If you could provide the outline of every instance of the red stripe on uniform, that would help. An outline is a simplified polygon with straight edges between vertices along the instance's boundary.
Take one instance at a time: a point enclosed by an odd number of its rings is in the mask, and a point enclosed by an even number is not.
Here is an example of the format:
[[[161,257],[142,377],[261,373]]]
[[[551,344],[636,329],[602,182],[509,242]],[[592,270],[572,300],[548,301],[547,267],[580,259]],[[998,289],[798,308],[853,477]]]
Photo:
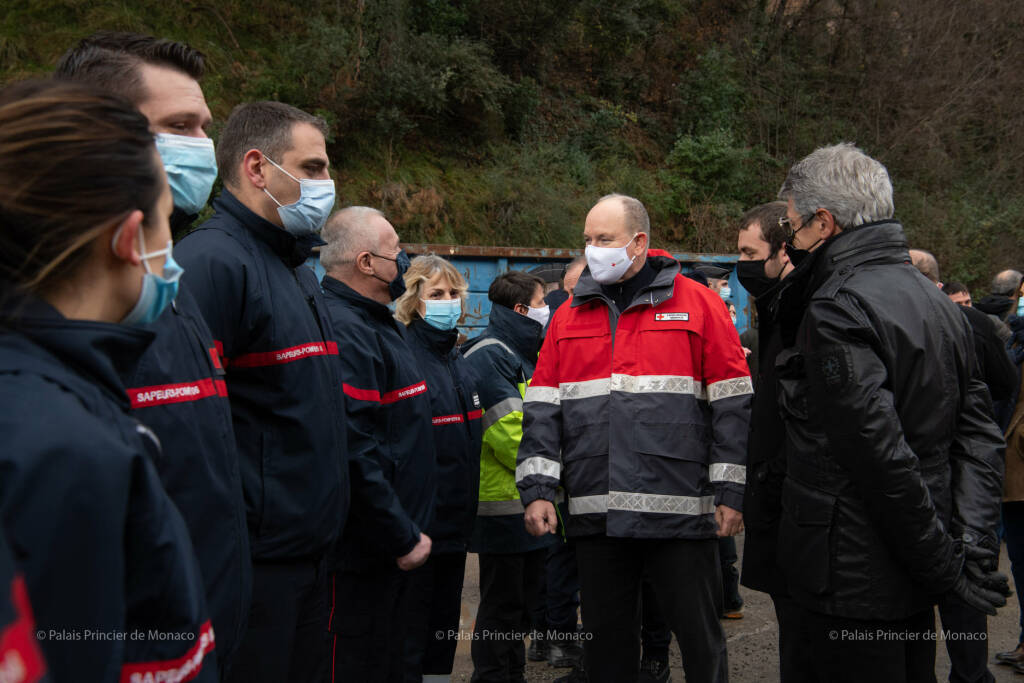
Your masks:
[[[226,386],[222,392],[213,379],[209,378],[190,382],[133,388],[126,390],[133,409],[176,403],[196,401],[213,396],[226,396]]]
[[[226,397],[228,396],[228,392],[226,384],[224,380],[216,379],[214,382],[218,397],[219,396]]]
[[[473,420],[477,419],[481,419],[483,415],[483,409],[479,409],[468,413],[468,419]]]
[[[202,669],[206,655],[215,648],[214,633],[209,620],[201,626],[197,642],[181,657],[171,660],[124,664],[121,669],[120,683],[147,683],[158,681],[192,681]]]
[[[40,680],[46,672],[46,666],[37,641],[34,636],[35,625],[24,580],[19,575],[11,583],[11,599],[16,615],[16,619],[0,631],[0,681],[17,681],[21,683],[34,683]]]
[[[328,355],[339,355],[336,342],[310,342],[304,344],[274,351],[249,353],[230,360],[231,365],[237,367],[260,367],[284,364],[310,357]]]
[[[422,381],[416,384],[386,393],[381,397],[381,402],[387,404],[392,403],[409,398],[427,391],[427,385]]]
[[[227,362],[224,352],[223,343],[219,340],[214,340],[215,351],[217,356],[215,359],[215,366],[222,369]]]
[[[380,403],[380,393],[375,390],[366,390],[353,387],[347,383],[343,383],[343,391],[345,395],[357,400],[375,402]]]
[[[436,416],[432,418],[432,424],[434,425],[455,424],[464,422],[463,415],[459,414],[454,415]]]

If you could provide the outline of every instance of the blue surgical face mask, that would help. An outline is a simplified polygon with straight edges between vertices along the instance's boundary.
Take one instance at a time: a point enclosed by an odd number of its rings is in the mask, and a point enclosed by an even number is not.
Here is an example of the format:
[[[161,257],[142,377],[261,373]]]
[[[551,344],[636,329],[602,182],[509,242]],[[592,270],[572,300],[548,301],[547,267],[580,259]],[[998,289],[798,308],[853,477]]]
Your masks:
[[[141,259],[146,272],[143,277],[142,289],[135,305],[120,322],[124,325],[137,327],[146,325],[155,321],[171,303],[177,295],[180,277],[184,271],[173,259],[172,250],[172,241],[168,241],[166,248],[150,253],[146,253],[143,233],[140,228],[139,237],[142,250]],[[163,275],[158,275],[150,271],[148,259],[162,255],[166,255],[163,267]],[[113,243],[117,240],[119,232],[114,235]]]
[[[299,237],[320,232],[335,204],[335,185],[333,180],[298,179],[289,173],[274,161],[264,155],[265,159],[278,169],[300,185],[300,198],[293,204],[283,205],[264,188],[264,192],[278,205],[278,212],[284,228],[294,236]]]
[[[197,214],[207,203],[218,172],[213,141],[208,138],[200,138],[161,133],[155,136],[155,143],[163,164],[173,196],[174,206],[189,214]]]
[[[1017,316],[1024,318],[1024,296],[1021,296],[1018,301],[1017,312]]]
[[[730,286],[726,285],[719,290],[720,297],[724,300],[728,300],[731,296],[732,292]]]
[[[456,298],[449,300],[433,300],[421,299],[425,307],[423,320],[435,328],[441,330],[450,330],[455,327],[462,311],[460,298]]]

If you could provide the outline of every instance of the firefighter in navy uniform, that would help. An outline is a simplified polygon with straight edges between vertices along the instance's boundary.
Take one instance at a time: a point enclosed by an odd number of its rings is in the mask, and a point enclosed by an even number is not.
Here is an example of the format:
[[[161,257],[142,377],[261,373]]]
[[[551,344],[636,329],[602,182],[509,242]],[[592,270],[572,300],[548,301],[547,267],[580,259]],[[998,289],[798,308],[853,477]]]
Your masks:
[[[478,493],[482,406],[476,387],[477,379],[456,347],[459,334],[456,323],[461,318],[468,285],[453,265],[439,256],[427,255],[414,258],[405,276],[407,291],[395,303],[395,317],[407,326],[407,341],[429,388],[433,440],[436,454],[437,482],[434,520],[426,532],[432,540],[432,552],[425,565],[415,570],[412,577],[413,605],[411,622],[407,636],[406,682],[411,683],[447,682],[453,667],[461,614],[461,600],[468,544],[476,513]]]
[[[54,681],[218,680],[214,633],[209,620],[199,568],[183,520],[162,487],[153,463],[174,454],[162,452],[157,438],[129,412],[131,405],[119,376],[141,357],[154,335],[136,327],[157,318],[173,298],[180,273],[171,253],[169,223],[173,200],[146,119],[120,99],[84,86],[53,81],[15,85],[0,93],[0,283],[0,428],[5,444],[0,454],[0,524],[24,577],[48,666]]]
[[[226,188],[213,204],[215,215],[183,239],[178,249],[186,280],[222,353],[239,456],[253,560],[253,591],[248,626],[228,677],[230,681],[307,682],[324,676],[328,661],[325,558],[343,523],[348,501],[343,403],[337,354],[316,276],[304,263],[334,202],[334,186],[329,177],[322,120],[279,102],[259,102],[236,106],[221,134],[216,158]]]
[[[218,663],[224,673],[245,629],[251,591],[252,569],[238,459],[222,363],[210,331],[188,288],[180,285],[177,297],[158,319],[145,327],[157,336],[133,370],[122,375],[135,413],[159,438],[166,454],[156,465],[165,488],[185,520],[200,564],[217,639]],[[171,220],[185,220],[205,206],[217,172],[213,144],[203,129],[212,120],[199,84],[205,62],[202,54],[184,44],[131,33],[100,33],[83,40],[62,57],[55,76],[102,87],[127,99],[148,116],[169,180],[175,205]]]
[[[336,340],[342,351],[342,389],[345,393],[353,500],[349,521],[332,562],[331,623],[334,656],[331,681],[405,681],[403,658],[411,599],[409,572],[423,564],[431,552],[431,539],[424,533],[432,521],[436,479],[428,385],[405,340],[405,328],[393,318],[387,304],[402,293],[408,260],[390,223],[375,208],[350,206],[331,217],[324,230],[325,245],[319,257],[327,273],[322,282]]]

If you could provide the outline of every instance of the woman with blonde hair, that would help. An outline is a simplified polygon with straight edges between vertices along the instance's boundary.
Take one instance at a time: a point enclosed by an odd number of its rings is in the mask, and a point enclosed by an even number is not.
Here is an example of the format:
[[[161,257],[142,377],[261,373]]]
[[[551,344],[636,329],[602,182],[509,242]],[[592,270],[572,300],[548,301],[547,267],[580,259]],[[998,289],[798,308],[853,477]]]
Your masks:
[[[395,303],[395,317],[408,327],[407,341],[421,367],[430,393],[434,442],[437,460],[437,489],[434,521],[425,533],[433,540],[433,548],[427,563],[415,570],[410,589],[415,596],[406,655],[406,672],[413,678],[420,674],[424,681],[448,681],[452,670],[459,629],[463,580],[468,542],[475,519],[478,494],[482,412],[473,374],[456,347],[458,332],[456,325],[463,315],[468,286],[465,279],[451,263],[437,255],[415,257],[405,275],[406,291]]]

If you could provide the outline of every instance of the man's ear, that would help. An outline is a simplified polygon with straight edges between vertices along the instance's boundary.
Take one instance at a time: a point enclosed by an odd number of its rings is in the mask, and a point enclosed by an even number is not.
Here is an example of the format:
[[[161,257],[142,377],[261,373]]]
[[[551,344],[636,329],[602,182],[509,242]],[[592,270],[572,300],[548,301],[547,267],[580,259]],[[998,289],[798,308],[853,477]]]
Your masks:
[[[523,304],[514,304],[513,311],[521,315],[526,315],[529,311],[529,307]]]
[[[816,215],[821,219],[821,225],[819,237],[824,240],[838,234],[842,231],[841,227],[837,224],[833,215],[827,209],[818,209]]]
[[[141,245],[139,237],[144,217],[142,210],[133,210],[121,221],[112,227],[111,248],[114,255],[119,259],[135,265],[141,265]]]
[[[266,165],[263,162],[263,155],[259,150],[253,149],[249,149],[244,156],[242,160],[242,177],[258,189],[264,189],[267,184],[264,175]]]
[[[364,251],[357,254],[354,260],[355,268],[361,273],[368,276],[373,276],[374,272],[371,253],[367,251]]]
[[[649,248],[649,234],[645,232],[638,233],[635,241],[640,253],[642,253]]]
[[[790,260],[785,248],[784,244],[776,253],[772,258],[777,261],[783,267],[790,263]]]

